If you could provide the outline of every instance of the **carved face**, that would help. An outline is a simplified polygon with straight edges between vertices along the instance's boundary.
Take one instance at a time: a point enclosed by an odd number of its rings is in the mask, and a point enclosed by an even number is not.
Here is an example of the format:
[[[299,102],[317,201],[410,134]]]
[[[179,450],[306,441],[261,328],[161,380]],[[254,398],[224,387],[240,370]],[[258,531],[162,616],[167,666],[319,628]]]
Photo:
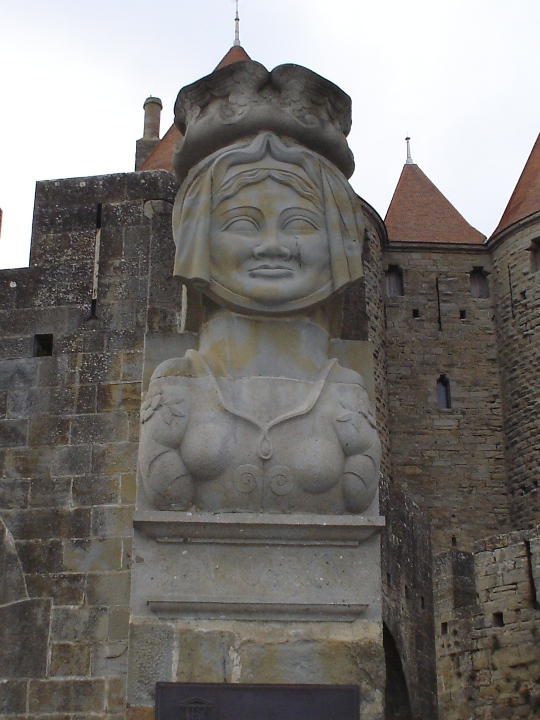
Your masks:
[[[269,311],[278,310],[282,304],[310,297],[332,284],[328,235],[325,218],[314,199],[273,177],[268,176],[260,182],[245,184],[232,195],[217,199],[212,213],[210,247],[210,275],[216,292],[224,291],[238,298],[245,298],[267,307]]]

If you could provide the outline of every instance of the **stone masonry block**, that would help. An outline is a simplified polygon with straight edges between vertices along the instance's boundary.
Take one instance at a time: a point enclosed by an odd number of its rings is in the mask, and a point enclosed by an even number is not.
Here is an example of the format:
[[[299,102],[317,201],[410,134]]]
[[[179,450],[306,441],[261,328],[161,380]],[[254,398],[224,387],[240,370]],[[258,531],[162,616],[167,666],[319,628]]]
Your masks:
[[[125,708],[126,696],[126,680],[122,677],[113,678],[115,677],[109,679],[107,701],[107,709],[109,713],[123,713]]]
[[[89,474],[91,467],[92,453],[91,446],[84,444],[79,445],[73,445],[66,447],[57,448],[52,462],[52,474],[57,477],[68,476],[79,476]]]
[[[136,499],[136,473],[129,473],[121,476],[121,503],[127,505],[134,504]]]
[[[51,676],[84,676],[90,674],[90,662],[91,656],[90,651],[90,647],[85,645],[66,644],[53,644],[51,647],[51,658],[49,671]]]
[[[44,477],[31,480],[31,486],[29,504],[32,507],[68,507],[71,501],[71,479],[67,478],[50,478]]]
[[[0,680],[0,716],[4,717],[8,715],[22,715],[26,712],[27,704],[27,682],[18,680]]]
[[[77,381],[77,356],[68,354],[59,356],[43,357],[38,358],[39,362],[39,378],[38,382],[39,386],[44,387],[73,386]]]
[[[20,478],[49,477],[51,473],[51,469],[55,452],[53,448],[44,447],[39,449],[35,448],[16,448],[9,450],[6,456],[4,472],[5,476],[9,478]]]
[[[70,607],[61,607],[53,608],[51,627],[51,641],[61,643],[94,643],[103,641],[107,638],[108,622],[107,609],[102,607],[93,607],[86,605],[78,608]]]
[[[47,661],[47,642],[49,634],[51,603],[49,599],[30,599],[14,602],[0,607],[0,666],[4,678],[9,679],[37,678],[45,676]]]
[[[33,597],[50,597],[53,601],[54,605],[79,605],[83,603],[85,594],[86,576],[72,573],[68,574],[54,574],[28,575],[26,579],[29,594]]]
[[[76,413],[85,415],[97,412],[97,385],[83,385],[78,387],[76,403]]]
[[[6,515],[6,522],[15,539],[22,540],[64,538],[84,538],[90,536],[90,510],[84,509],[67,510],[63,509],[34,509],[13,511]]]
[[[69,441],[69,435],[70,423],[68,418],[57,416],[48,416],[47,418],[39,417],[31,419],[29,428],[28,439],[29,444],[33,446],[52,445],[67,445]]]
[[[81,357],[79,372],[79,380],[81,384],[92,384],[102,382],[113,382],[119,380],[121,376],[121,359],[117,354],[105,353],[85,353]]]
[[[106,682],[100,678],[90,680],[48,680],[31,682],[29,690],[29,708],[31,713],[37,713],[84,712],[94,713],[101,712],[105,709],[106,697]]]
[[[130,572],[117,572],[89,574],[87,581],[87,600],[92,605],[105,605],[109,606],[128,605],[130,597]]]
[[[63,565],[66,570],[81,573],[118,570],[122,570],[122,541],[119,537],[100,540],[67,540],[63,542]]]
[[[122,640],[127,640],[129,633],[129,621],[130,615],[129,606],[123,607],[114,607],[110,609],[109,624],[109,640],[113,641]]]
[[[143,622],[139,624],[132,624],[130,630],[130,639],[128,681],[128,688],[127,695],[129,704],[137,706],[154,706],[155,686],[157,681],[170,681],[175,679],[171,677],[175,633],[172,625],[162,622]]]
[[[119,473],[132,473],[136,472],[137,463],[138,443],[111,443],[94,447],[92,453],[92,473],[99,474],[107,475]]]
[[[139,382],[128,382],[119,384],[103,384],[98,387],[98,412],[110,412],[122,409],[127,412],[139,412],[141,404],[141,388]]]
[[[0,390],[9,390],[17,386],[31,387],[37,384],[38,368],[38,358],[22,358],[20,359],[9,359],[0,361]]]
[[[125,677],[127,673],[128,657],[128,640],[123,640],[95,646],[92,653],[92,666],[91,671],[93,676],[100,677],[105,677],[118,676]]]
[[[30,574],[50,572],[52,573],[61,571],[63,566],[62,559],[62,545],[60,540],[39,540],[35,541],[25,541],[17,543],[17,550],[23,569],[26,574]]]
[[[118,504],[120,492],[120,480],[119,476],[99,476],[94,475],[79,477],[73,479],[73,504],[76,506],[86,506],[99,505]]]
[[[10,509],[23,508],[27,507],[30,487],[30,482],[27,480],[21,480],[2,478],[0,481],[0,509]]]
[[[26,445],[28,432],[28,421],[24,419],[15,420],[5,419],[0,421],[0,447],[18,447]]]
[[[128,431],[128,424],[127,415],[122,412],[115,412],[81,416],[74,417],[71,424],[71,441],[73,444],[92,443],[99,443],[120,442],[127,439]]]
[[[129,507],[108,507],[94,507],[92,510],[92,536],[105,538],[109,537],[131,537],[133,533],[132,521],[133,509]]]

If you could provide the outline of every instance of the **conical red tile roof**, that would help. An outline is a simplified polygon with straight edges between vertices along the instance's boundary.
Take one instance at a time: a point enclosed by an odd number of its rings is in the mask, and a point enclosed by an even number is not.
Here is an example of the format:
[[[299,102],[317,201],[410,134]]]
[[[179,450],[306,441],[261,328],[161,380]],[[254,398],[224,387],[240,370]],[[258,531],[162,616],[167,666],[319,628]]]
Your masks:
[[[177,127],[173,124],[159,142],[152,150],[147,158],[140,168],[141,171],[146,170],[163,169],[173,173],[172,162],[172,157],[174,149],[178,141],[181,137],[181,134]],[[228,65],[242,61],[248,61],[251,59],[241,46],[232,46],[217,66],[214,71],[218,70]]]
[[[493,234],[494,235],[528,216],[540,211],[540,134],[539,134],[512,195],[497,227]]]
[[[234,44],[216,67],[215,71],[220,69],[231,64],[242,61],[248,61],[252,59],[249,56],[241,46],[234,46]]]
[[[486,237],[470,225],[429,179],[416,164],[409,163],[404,166],[385,219],[390,241],[452,243],[483,243]]]

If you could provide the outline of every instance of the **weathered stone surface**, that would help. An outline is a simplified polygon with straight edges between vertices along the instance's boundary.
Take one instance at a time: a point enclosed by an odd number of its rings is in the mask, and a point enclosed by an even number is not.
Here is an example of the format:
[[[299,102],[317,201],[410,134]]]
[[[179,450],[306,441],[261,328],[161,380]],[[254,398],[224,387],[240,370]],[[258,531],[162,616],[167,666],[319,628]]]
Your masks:
[[[68,710],[75,713],[80,712],[96,713],[104,710],[106,702],[106,684],[104,679],[66,680],[48,680],[31,682],[29,690],[29,712],[42,714],[60,712]]]
[[[51,658],[49,672],[51,676],[84,676],[89,675],[91,655],[89,646],[77,644],[69,644],[53,644],[51,647]]]
[[[107,636],[108,620],[106,608],[84,606],[79,608],[73,607],[53,608],[51,627],[51,638],[52,642],[95,643],[105,640]]]
[[[26,599],[28,595],[22,567],[19,558],[13,537],[2,520],[0,518],[0,606],[20,600]]]
[[[51,601],[47,599],[18,600],[7,605],[0,606],[0,666],[2,670],[3,677],[16,679],[45,677],[47,662],[47,648],[51,608]]]
[[[171,624],[160,622],[143,621],[138,623],[132,623],[130,628],[128,682],[128,701],[130,705],[152,705],[155,694],[155,683],[159,680],[173,681],[172,672],[172,665],[175,633]]]
[[[63,562],[65,570],[84,573],[117,570],[122,570],[122,542],[120,538],[110,538],[108,539],[84,540],[69,540],[63,542]]]
[[[22,715],[26,713],[27,705],[27,682],[23,681],[7,680],[2,680],[0,683],[0,713],[2,716],[17,715]]]

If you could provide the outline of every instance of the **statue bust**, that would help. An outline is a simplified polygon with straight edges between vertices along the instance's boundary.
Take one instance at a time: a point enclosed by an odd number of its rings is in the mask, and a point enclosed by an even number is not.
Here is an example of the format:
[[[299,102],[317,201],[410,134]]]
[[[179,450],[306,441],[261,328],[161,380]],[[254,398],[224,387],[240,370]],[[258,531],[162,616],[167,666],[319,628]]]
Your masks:
[[[154,373],[142,408],[139,470],[149,501],[158,509],[267,512],[356,513],[368,511],[376,495],[381,450],[373,414],[362,377],[329,357],[329,309],[337,293],[362,275],[362,246],[366,224],[359,201],[342,172],[326,157],[305,146],[304,115],[293,137],[276,135],[284,108],[278,107],[278,121],[263,123],[259,133],[252,133],[259,120],[250,120],[248,138],[237,126],[235,140],[203,157],[187,172],[174,205],[173,226],[176,249],[174,273],[206,296],[207,316],[201,329],[199,349],[162,363]],[[215,137],[208,147],[216,148],[220,118],[231,119],[221,105],[213,111],[203,104],[203,111],[191,112],[195,124],[203,118]],[[193,153],[188,126],[179,165],[185,169],[183,150]],[[276,97],[266,89],[268,116],[275,115]],[[240,125],[245,121],[245,112],[235,122]],[[266,116],[256,102],[259,118]],[[318,135],[310,126],[310,138]]]

